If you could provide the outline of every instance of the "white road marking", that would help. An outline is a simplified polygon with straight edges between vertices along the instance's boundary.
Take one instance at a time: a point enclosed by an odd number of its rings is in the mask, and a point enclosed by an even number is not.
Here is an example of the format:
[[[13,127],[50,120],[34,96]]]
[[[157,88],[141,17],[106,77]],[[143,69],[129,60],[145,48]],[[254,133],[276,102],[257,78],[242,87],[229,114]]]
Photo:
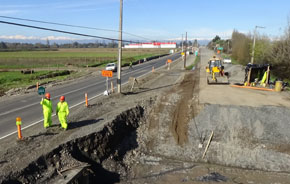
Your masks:
[[[39,120],[20,129],[22,130],[26,129],[39,123],[43,121],[45,119],[40,119],[42,120]],[[0,140],[1,140],[7,137],[16,133],[17,133],[17,131],[13,131],[15,132],[12,132],[0,138]],[[76,104],[71,106],[71,107],[68,108],[70,109],[82,104],[85,104],[85,101],[83,101],[81,102]],[[89,100],[91,100],[98,97],[102,95],[104,93],[101,93],[88,99]],[[137,71],[139,72],[140,70],[145,68],[149,66],[152,67],[149,65],[144,67],[131,72],[126,73],[129,74]],[[150,71],[142,75],[137,77],[138,78],[140,78],[152,72]],[[79,91],[80,89],[76,90],[74,90],[70,92],[64,94],[69,94],[76,91]],[[156,68],[156,70],[166,66],[167,65],[161,65],[160,67]],[[25,106],[24,108],[28,107],[33,106],[31,105],[27,105],[29,106]],[[129,82],[128,81],[124,83],[122,84],[125,85]],[[52,117],[56,116],[56,114],[53,114]],[[3,113],[4,115],[4,113],[3,112],[2,114],[0,114],[1,117]],[[39,103],[37,103],[33,104],[34,105]],[[92,85],[88,87],[94,86]],[[23,108],[19,108],[19,109],[23,109]],[[175,59],[173,62],[176,61]],[[113,88],[116,89],[116,88],[117,87]],[[114,78],[116,78],[115,76]],[[5,114],[7,114],[6,112]]]

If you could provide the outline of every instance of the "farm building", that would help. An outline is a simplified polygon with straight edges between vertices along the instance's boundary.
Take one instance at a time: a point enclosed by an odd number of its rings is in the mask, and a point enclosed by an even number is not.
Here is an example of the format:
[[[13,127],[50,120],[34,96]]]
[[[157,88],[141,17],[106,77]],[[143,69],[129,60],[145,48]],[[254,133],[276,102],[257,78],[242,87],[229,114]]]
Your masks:
[[[125,48],[176,48],[176,43],[174,42],[151,42],[149,43],[145,43],[131,44],[125,45],[124,49]]]

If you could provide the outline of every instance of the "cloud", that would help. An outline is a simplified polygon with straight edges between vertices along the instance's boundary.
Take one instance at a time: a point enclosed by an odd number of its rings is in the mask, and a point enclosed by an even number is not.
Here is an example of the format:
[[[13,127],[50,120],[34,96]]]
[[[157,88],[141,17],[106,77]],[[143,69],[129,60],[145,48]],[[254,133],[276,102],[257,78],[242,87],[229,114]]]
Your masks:
[[[231,38],[231,37],[233,30],[231,29],[232,30],[216,31],[215,30],[208,28],[202,28],[198,29],[188,29],[193,31],[189,31],[188,34],[191,37],[201,39],[212,39],[217,35],[221,37],[222,39],[226,39]]]
[[[15,14],[21,12],[18,10],[0,10],[0,15],[8,15]]]
[[[60,3],[50,4],[51,8],[56,9],[64,10],[69,11],[73,11],[71,12],[78,11],[90,11],[100,9],[104,9],[104,5],[108,5],[110,4],[119,2],[119,0],[97,0],[99,1],[91,0],[87,0],[86,2],[82,2],[78,1],[75,2],[69,1],[70,2],[64,1]],[[107,6],[106,9],[108,8]]]
[[[80,40],[75,38],[70,37],[56,36],[39,37],[31,36],[15,35],[8,36],[2,35],[1,37],[0,35],[0,39],[11,40],[45,40],[49,39],[47,40],[63,41],[69,41]]]

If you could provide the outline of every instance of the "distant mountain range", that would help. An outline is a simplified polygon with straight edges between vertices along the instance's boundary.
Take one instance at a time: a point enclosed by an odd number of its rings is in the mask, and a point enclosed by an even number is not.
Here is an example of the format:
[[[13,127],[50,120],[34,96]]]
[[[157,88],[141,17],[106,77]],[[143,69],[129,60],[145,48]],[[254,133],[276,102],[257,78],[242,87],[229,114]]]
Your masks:
[[[53,43],[60,44],[71,43],[75,42],[82,43],[97,43],[95,42],[102,43],[109,43],[113,41],[107,40],[98,40],[86,39],[82,40],[64,37],[53,37],[41,38],[29,37],[19,36],[15,36],[7,37],[9,36],[3,37],[5,36],[0,36],[0,42],[19,43],[34,43],[32,44],[38,43],[47,44],[47,42],[48,40],[50,44],[55,44]],[[211,40],[205,39],[197,39],[198,43],[201,45],[207,45],[210,41]],[[174,40],[175,39],[169,39],[167,40],[161,40],[164,41],[170,41],[179,43],[182,41],[178,39]],[[140,42],[148,42],[148,40],[146,41],[138,40],[139,43]],[[191,39],[187,41],[189,41],[193,42],[194,40],[195,39]],[[135,41],[133,40],[132,40],[133,42]],[[136,41],[137,43],[137,40],[135,40]]]

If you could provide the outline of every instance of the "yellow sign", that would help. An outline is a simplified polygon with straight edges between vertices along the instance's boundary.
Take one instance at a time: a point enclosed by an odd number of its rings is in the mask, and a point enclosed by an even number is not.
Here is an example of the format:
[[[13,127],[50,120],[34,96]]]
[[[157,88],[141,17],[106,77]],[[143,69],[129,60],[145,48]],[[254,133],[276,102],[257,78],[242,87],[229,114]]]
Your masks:
[[[183,52],[181,52],[181,55],[185,55],[185,53]]]
[[[105,77],[113,77],[113,72],[111,71],[106,70],[102,70],[102,76]]]

